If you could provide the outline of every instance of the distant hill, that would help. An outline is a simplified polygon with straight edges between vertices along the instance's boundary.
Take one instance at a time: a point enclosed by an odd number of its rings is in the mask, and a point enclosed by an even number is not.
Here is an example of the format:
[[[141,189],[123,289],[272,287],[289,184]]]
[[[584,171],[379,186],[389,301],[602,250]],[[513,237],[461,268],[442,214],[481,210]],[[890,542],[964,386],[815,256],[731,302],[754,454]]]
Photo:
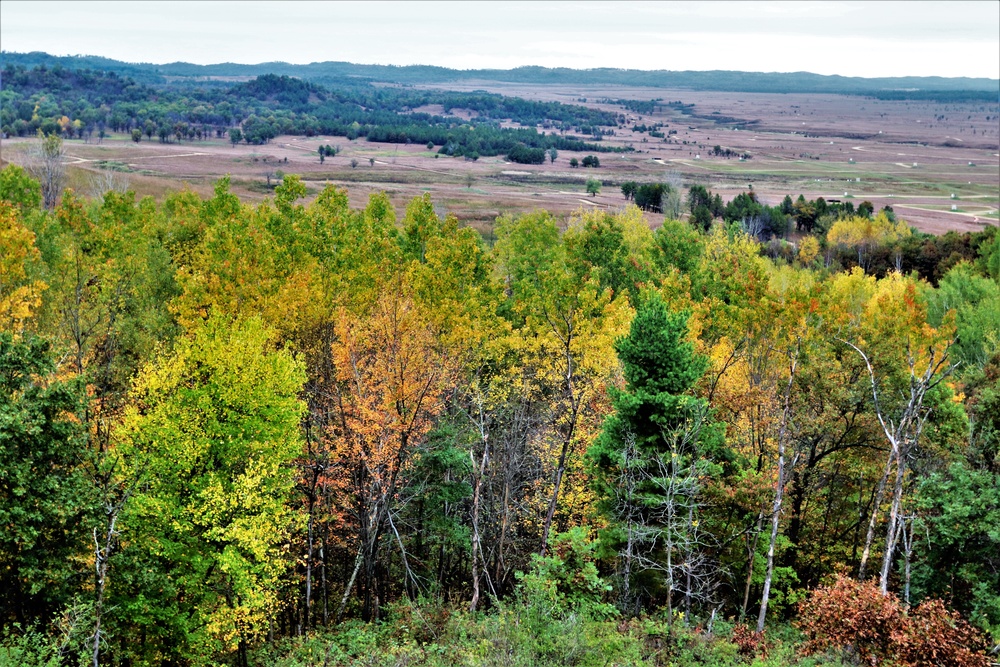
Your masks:
[[[950,100],[969,99],[991,101],[1000,100],[1000,80],[987,78],[903,77],[868,78],[820,75],[806,72],[772,73],[725,71],[680,71],[601,68],[582,70],[564,68],[522,67],[508,70],[492,69],[460,70],[425,65],[403,66],[367,65],[344,62],[324,62],[301,65],[278,62],[251,64],[226,63],[201,65],[179,62],[163,64],[129,63],[96,56],[54,56],[41,52],[23,53],[1,52],[0,66],[8,64],[113,71],[144,83],[157,84],[178,77],[197,83],[205,77],[253,77],[265,74],[287,75],[330,85],[340,85],[361,80],[414,85],[479,80],[532,84],[601,84],[741,92],[800,93],[831,93],[870,96],[892,99],[935,99]]]
[[[163,83],[165,80],[163,76],[155,72],[156,65],[128,63],[98,56],[53,56],[43,52],[17,53],[2,51],[0,55],[0,67],[10,64],[23,66],[29,68],[40,66],[44,66],[49,68],[60,67],[77,70],[82,69],[110,72],[127,76],[138,82],[147,83]]]

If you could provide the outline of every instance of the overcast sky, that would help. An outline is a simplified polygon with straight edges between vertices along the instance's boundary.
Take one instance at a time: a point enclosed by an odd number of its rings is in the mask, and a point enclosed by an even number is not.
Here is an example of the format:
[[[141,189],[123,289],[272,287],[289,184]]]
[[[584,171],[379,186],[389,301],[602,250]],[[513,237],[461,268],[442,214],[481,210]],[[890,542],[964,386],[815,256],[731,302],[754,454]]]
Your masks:
[[[1000,2],[666,2],[96,2],[53,2],[2,0],[0,7],[0,43],[5,51],[44,51],[56,55],[89,54],[133,62],[254,63],[273,61],[300,63],[331,60],[394,65],[427,64],[463,69],[515,67],[525,65],[687,70],[798,71],[864,77],[926,75],[1000,78]]]

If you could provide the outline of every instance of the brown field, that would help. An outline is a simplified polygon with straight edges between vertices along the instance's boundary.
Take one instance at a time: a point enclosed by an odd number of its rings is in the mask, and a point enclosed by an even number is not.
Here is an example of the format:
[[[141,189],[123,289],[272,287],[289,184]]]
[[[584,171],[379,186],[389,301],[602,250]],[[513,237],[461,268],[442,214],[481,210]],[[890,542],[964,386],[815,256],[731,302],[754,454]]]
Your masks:
[[[600,153],[600,169],[569,168],[569,159],[585,155],[561,150],[555,164],[523,165],[508,163],[501,157],[484,157],[475,162],[441,156],[423,146],[382,144],[339,137],[279,137],[266,146],[232,146],[224,140],[161,144],[154,141],[134,144],[124,136],[112,136],[101,145],[75,140],[65,142],[70,186],[86,192],[92,175],[105,168],[121,172],[138,194],[160,198],[170,191],[186,188],[208,195],[216,178],[231,173],[234,192],[251,201],[267,197],[266,175],[280,171],[302,175],[312,197],[328,183],[348,189],[353,206],[363,206],[372,191],[387,191],[401,216],[407,201],[428,191],[441,212],[454,213],[460,220],[488,233],[497,215],[544,208],[562,217],[582,207],[620,208],[625,202],[618,188],[624,180],[649,181],[680,176],[685,186],[700,182],[728,200],[751,185],[765,203],[777,204],[786,194],[839,199],[869,200],[878,207],[891,204],[898,216],[926,232],[970,231],[997,224],[1000,204],[1000,111],[996,104],[947,104],[880,100],[833,95],[723,93],[640,88],[512,85],[481,81],[447,85],[452,90],[484,89],[527,98],[579,103],[623,113],[630,121],[604,143],[635,147],[635,153]],[[696,106],[686,116],[672,109],[645,118],[599,99],[677,100]],[[664,123],[663,131],[678,130],[666,141],[629,130],[634,123]],[[1,161],[21,163],[28,140],[3,141]],[[708,155],[714,145],[752,154],[751,160],[725,159]],[[320,164],[316,150],[320,144],[340,145],[341,154]],[[583,186],[590,175],[604,182],[601,195],[588,197]],[[662,216],[649,214],[650,225],[658,224]],[[470,114],[456,112],[456,118],[467,119]]]

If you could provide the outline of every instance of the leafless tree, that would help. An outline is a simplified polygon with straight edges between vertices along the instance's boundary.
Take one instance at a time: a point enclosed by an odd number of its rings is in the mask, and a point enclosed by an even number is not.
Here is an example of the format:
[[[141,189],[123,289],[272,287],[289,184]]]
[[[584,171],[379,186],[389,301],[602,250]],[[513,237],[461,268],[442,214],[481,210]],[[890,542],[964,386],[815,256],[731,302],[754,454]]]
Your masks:
[[[41,186],[44,207],[50,210],[54,208],[65,183],[65,167],[63,162],[65,154],[62,140],[56,133],[43,136],[39,133],[38,141],[33,144],[28,155],[28,169],[32,176],[38,180]]]
[[[666,218],[675,220],[680,218],[683,208],[683,201],[681,193],[683,186],[682,178],[679,172],[675,170],[668,170],[664,175],[663,183],[668,186],[663,196],[662,205],[662,210]]]
[[[508,396],[495,398],[495,405],[490,408],[488,427],[489,457],[480,482],[481,505],[478,523],[481,557],[484,561],[484,575],[493,592],[501,594],[514,585],[514,572],[527,566],[527,561],[519,561],[518,557],[526,559],[537,538],[533,531],[518,530],[518,526],[529,524],[535,519],[531,495],[547,474],[537,442],[550,419],[543,401],[536,401],[527,393],[515,392]]]
[[[114,451],[102,451],[93,472],[94,485],[101,493],[102,526],[93,528],[95,580],[94,632],[91,638],[92,642],[91,657],[93,667],[99,667],[102,630],[102,615],[111,559],[118,547],[120,532],[118,526],[119,517],[130,499],[143,474],[143,465],[126,466]],[[127,468],[131,472],[124,472]]]
[[[129,177],[124,173],[112,170],[102,170],[91,175],[89,181],[89,195],[94,199],[99,199],[109,192],[114,192],[123,194],[128,191],[130,183]]]
[[[483,480],[489,463],[489,432],[491,420],[489,413],[485,408],[485,399],[481,391],[477,391],[478,386],[474,385],[471,392],[472,408],[469,413],[470,419],[474,425],[482,446],[479,462],[477,463],[474,451],[470,449],[469,455],[471,464],[473,497],[472,501],[471,520],[472,529],[471,552],[472,581],[473,589],[470,605],[470,612],[476,611],[480,595],[480,560],[486,566],[482,554],[482,542],[479,527]],[[484,568],[484,571],[488,577],[488,568]]]
[[[911,569],[911,563],[914,544],[914,534],[916,514],[907,514],[901,517],[901,531],[903,544],[904,564],[904,603],[910,605]]]
[[[672,433],[664,433],[665,449],[651,456],[638,450],[633,437],[627,437],[614,493],[614,513],[624,527],[625,541],[620,554],[620,605],[625,611],[636,612],[643,592],[634,588],[633,581],[641,571],[660,572],[667,586],[666,600],[669,617],[673,621],[676,596],[682,601],[685,623],[690,621],[693,603],[710,601],[715,588],[717,569],[707,555],[711,535],[700,528],[701,478],[705,474],[704,463],[696,456],[695,447],[707,414],[702,409],[690,417],[684,428]]]
[[[741,221],[741,226],[747,235],[755,239],[759,239],[764,231],[765,227],[762,219],[758,216],[746,216]]]
[[[300,464],[300,473],[298,486],[305,499],[307,512],[306,569],[305,596],[303,608],[303,617],[298,629],[298,634],[302,635],[303,625],[307,631],[314,621],[312,612],[313,596],[313,586],[316,550],[316,515],[322,498],[323,486],[322,479],[330,465],[328,452],[317,439],[314,432],[312,420],[306,424],[306,455]],[[326,622],[327,611],[324,605],[324,625]],[[312,413],[309,417],[316,417]],[[320,561],[324,560],[320,555]]]
[[[791,476],[791,472],[798,458],[797,453],[786,470],[785,459],[791,415],[791,394],[799,358],[799,346],[797,342],[794,350],[789,355],[789,375],[784,394],[783,412],[778,434],[778,460],[775,493],[771,515],[771,529],[761,604],[758,617],[757,632],[763,632],[769,601],[769,596],[773,575],[774,558],[785,487]]]

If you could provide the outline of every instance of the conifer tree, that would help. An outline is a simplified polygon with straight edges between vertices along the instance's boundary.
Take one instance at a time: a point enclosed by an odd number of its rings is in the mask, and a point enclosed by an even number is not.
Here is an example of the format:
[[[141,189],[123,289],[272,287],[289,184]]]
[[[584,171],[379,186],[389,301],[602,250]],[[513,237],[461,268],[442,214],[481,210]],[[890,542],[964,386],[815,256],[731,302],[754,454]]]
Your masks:
[[[686,340],[687,314],[669,312],[662,300],[655,294],[638,308],[628,335],[615,344],[623,367],[627,388],[611,391],[615,413],[608,418],[601,434],[589,450],[600,507],[611,523],[602,538],[606,546],[616,549],[620,558],[620,602],[628,610],[637,611],[643,599],[660,598],[672,610],[675,603],[683,601],[685,614],[690,614],[692,602],[706,589],[706,575],[703,530],[699,529],[698,508],[703,476],[718,472],[717,461],[723,457],[721,430],[710,421],[707,402],[689,394],[693,386],[705,370],[706,360],[695,353],[692,344]]]

